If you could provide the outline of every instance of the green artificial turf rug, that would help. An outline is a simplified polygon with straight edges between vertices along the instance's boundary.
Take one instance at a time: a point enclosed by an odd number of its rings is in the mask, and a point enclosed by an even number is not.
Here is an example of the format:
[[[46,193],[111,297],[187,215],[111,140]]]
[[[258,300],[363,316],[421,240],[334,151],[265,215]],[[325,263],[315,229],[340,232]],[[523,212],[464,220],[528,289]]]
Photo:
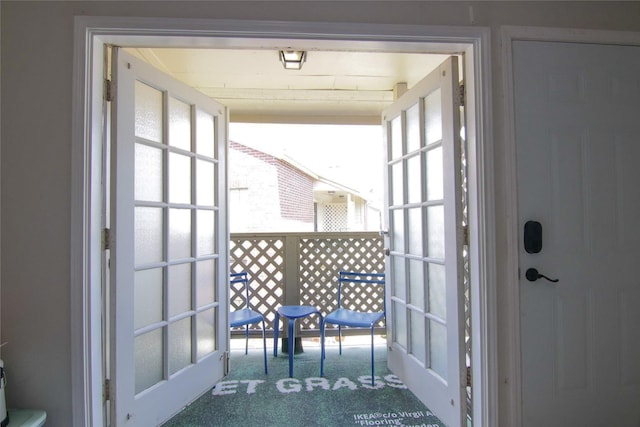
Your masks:
[[[305,348],[304,352],[294,356],[294,375],[291,379],[288,374],[288,355],[280,352],[276,359],[269,351],[268,356],[269,374],[265,374],[261,349],[251,349],[248,356],[243,351],[235,350],[231,352],[231,372],[227,377],[165,424],[164,427],[185,426],[292,426],[406,426],[438,427],[444,426],[406,387],[400,380],[387,369],[385,347],[377,346],[375,354],[375,384],[371,386],[370,367],[370,347],[345,347],[340,357],[337,347],[327,347],[324,377],[320,377],[320,351],[316,348]]]

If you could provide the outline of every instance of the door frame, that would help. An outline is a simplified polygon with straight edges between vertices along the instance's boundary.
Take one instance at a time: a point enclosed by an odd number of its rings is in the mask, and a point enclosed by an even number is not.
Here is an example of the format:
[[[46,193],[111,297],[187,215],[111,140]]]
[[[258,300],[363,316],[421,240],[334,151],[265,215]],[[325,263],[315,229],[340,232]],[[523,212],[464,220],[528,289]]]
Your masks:
[[[174,47],[223,47],[232,48],[265,47],[265,43],[277,46],[277,41],[287,40],[287,45],[308,44],[310,40],[326,49],[348,43],[352,50],[392,51],[397,50],[430,53],[465,53],[467,64],[465,68],[467,124],[471,294],[471,308],[473,328],[472,369],[474,373],[474,404],[473,417],[475,426],[492,426],[498,423],[497,329],[495,228],[493,172],[493,143],[491,85],[490,30],[484,27],[442,27],[409,25],[218,20],[159,18],[86,17],[74,18],[74,33],[71,183],[71,328],[72,404],[74,425],[103,425],[103,356],[101,328],[102,181],[102,128],[105,106],[103,99],[103,49],[106,45]]]
[[[509,389],[501,393],[502,398],[501,405],[511,410],[501,410],[501,422],[505,425],[519,427],[523,425],[522,400],[522,370],[520,320],[520,264],[519,253],[520,235],[519,224],[515,119],[514,110],[515,106],[513,72],[513,42],[518,41],[567,42],[607,45],[621,45],[640,46],[640,33],[597,30],[586,30],[558,28],[504,26],[501,30],[501,51],[503,68],[502,85],[504,103],[502,111],[504,119],[504,127],[505,203],[506,211],[514,213],[506,216],[507,225],[505,260],[505,270],[506,278],[498,292],[506,303],[499,306],[498,317],[502,319],[498,333],[501,341],[512,344],[501,346],[504,352],[501,360],[499,376],[505,379],[504,386]]]

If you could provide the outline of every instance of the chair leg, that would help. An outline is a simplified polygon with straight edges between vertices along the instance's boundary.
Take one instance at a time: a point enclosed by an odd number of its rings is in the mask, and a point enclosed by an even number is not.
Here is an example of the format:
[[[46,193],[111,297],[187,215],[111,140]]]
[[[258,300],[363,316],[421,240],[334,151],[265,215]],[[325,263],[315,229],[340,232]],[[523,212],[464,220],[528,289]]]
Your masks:
[[[339,345],[339,354],[342,355],[342,340],[341,329],[341,325],[338,325],[338,329],[339,333],[338,337]]]
[[[371,331],[371,374],[372,386],[374,386],[374,331],[372,326]]]
[[[248,353],[248,344],[249,328],[249,324],[245,325],[245,355],[249,354]]]
[[[320,376],[323,377],[324,375],[324,370],[325,348],[325,323],[323,318],[320,323],[321,345],[321,363]]]
[[[263,344],[264,362],[265,374],[268,374],[267,361],[267,357],[266,336],[266,331],[265,322],[263,318],[262,320],[262,332]]]
[[[279,319],[280,317],[278,312],[276,311],[275,315],[274,326],[274,357],[277,357],[277,350],[279,331]]]
[[[293,377],[293,366],[294,344],[294,335],[296,319],[288,319],[288,345],[289,367],[289,377]]]

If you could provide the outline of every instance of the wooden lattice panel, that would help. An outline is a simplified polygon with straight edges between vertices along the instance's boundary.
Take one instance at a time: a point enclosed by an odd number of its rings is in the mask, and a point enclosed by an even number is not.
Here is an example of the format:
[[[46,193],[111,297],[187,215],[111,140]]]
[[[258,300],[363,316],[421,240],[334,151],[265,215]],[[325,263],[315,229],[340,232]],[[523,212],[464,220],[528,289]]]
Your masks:
[[[328,237],[302,238],[300,242],[300,304],[320,307],[324,315],[337,308],[337,279],[339,271],[347,271],[360,272],[364,271],[384,273],[385,263],[382,237],[370,233],[366,236],[341,236],[334,234]],[[381,311],[383,302],[383,291],[370,293],[354,292],[348,295],[343,294],[344,301],[347,307],[364,311]],[[320,329],[317,319],[309,317],[301,320],[301,329]],[[329,329],[334,327],[328,324]]]
[[[348,214],[347,203],[335,204],[324,204],[323,231],[328,232],[343,232],[348,230]]]
[[[337,277],[340,270],[357,271],[384,272],[383,240],[377,233],[369,232],[357,233],[286,233],[282,235],[262,234],[235,234],[230,238],[231,272],[248,271],[252,298],[252,308],[264,314],[267,322],[267,330],[272,331],[276,308],[288,301],[292,304],[314,305],[325,315],[336,308]],[[362,310],[379,310],[383,301],[382,292],[369,294],[361,292],[355,292],[350,295],[345,295],[345,302]],[[319,326],[316,316],[312,316],[297,322],[303,333],[317,334]],[[241,287],[230,289],[230,306],[232,311],[242,307],[243,299]],[[288,291],[300,297],[294,301],[285,298]],[[243,333],[243,328],[232,331],[232,335],[236,336]],[[252,334],[258,334],[259,325],[252,325]],[[294,286],[290,290],[284,285],[299,283],[299,289]],[[296,277],[285,277],[289,273]]]
[[[267,329],[273,329],[276,308],[282,303],[284,291],[284,237],[241,237],[231,239],[230,251],[231,257],[231,272],[247,271],[251,288],[251,305],[253,309],[265,315]],[[230,288],[230,299],[231,311],[242,308],[243,300],[242,290],[240,286]],[[250,325],[250,329],[260,329],[261,325]]]

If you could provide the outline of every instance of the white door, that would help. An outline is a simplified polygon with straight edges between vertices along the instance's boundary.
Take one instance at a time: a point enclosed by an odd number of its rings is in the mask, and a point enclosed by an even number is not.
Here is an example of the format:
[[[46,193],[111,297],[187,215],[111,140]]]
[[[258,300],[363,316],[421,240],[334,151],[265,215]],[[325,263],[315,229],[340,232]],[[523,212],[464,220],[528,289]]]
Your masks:
[[[464,419],[466,400],[463,379],[466,375],[463,340],[462,255],[462,215],[460,119],[457,58],[451,57],[422,81],[399,98],[395,104],[383,113],[383,127],[385,140],[387,193],[385,223],[389,233],[386,244],[390,251],[386,271],[388,285],[386,302],[388,339],[388,366],[424,404],[450,427],[461,426]]]
[[[639,426],[640,421],[640,282],[635,268],[640,259],[640,166],[640,47],[521,41],[513,44],[519,215],[521,241],[519,254],[521,309],[523,412],[525,426]],[[531,220],[542,225],[542,249],[529,254],[524,248],[524,225]],[[530,267],[558,282],[526,280],[525,273]]]
[[[114,103],[111,184],[111,228],[114,239],[111,262],[111,319],[112,425],[150,426],[159,424],[214,385],[224,375],[228,341],[227,302],[228,246],[225,161],[227,146],[227,111],[225,107],[161,73],[119,49],[114,50],[113,75],[116,91]]]

